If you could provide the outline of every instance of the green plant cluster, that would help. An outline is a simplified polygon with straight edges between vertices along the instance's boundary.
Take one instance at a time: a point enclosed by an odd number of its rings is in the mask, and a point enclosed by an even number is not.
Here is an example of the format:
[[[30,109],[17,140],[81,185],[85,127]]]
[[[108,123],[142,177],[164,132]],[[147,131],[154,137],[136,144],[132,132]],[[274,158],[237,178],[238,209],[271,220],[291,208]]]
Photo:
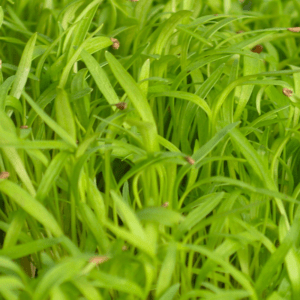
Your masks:
[[[194,300],[199,299],[246,300],[300,300],[300,171],[300,42],[300,0],[183,0],[1,0],[0,12],[0,229],[2,234],[0,254],[0,298],[7,300],[72,300],[76,299],[99,300]]]

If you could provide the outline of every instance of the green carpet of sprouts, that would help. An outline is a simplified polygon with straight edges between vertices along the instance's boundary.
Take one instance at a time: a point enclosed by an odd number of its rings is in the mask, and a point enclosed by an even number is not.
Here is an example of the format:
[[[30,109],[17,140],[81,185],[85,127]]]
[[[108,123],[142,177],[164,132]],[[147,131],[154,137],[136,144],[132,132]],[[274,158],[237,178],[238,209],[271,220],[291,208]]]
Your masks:
[[[300,31],[287,29],[300,26],[300,0],[138,0],[2,0],[0,12],[0,57],[2,64],[0,75],[0,225],[2,236],[0,254],[0,298],[7,300],[72,300],[76,299],[99,300],[151,300],[240,299],[299,300],[300,290],[300,132]]]

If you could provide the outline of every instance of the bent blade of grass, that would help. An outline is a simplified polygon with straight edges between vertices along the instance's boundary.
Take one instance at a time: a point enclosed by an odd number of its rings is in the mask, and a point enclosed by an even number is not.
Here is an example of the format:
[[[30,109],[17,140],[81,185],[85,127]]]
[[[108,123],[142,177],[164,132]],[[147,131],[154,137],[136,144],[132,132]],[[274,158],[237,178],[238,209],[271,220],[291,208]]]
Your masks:
[[[30,215],[51,231],[52,234],[57,237],[60,237],[63,233],[57,222],[53,216],[49,213],[47,209],[29,194],[18,185],[8,180],[0,181],[0,191],[7,195],[12,200],[16,203]]]
[[[1,276],[0,279],[0,294],[1,292],[3,293],[9,289],[5,289],[5,287],[10,287],[11,290],[17,289],[21,289],[21,290],[25,289],[25,287],[23,283],[22,283],[20,279],[14,276]],[[15,298],[15,297],[12,299],[18,299],[17,297]],[[10,298],[5,298],[8,299]]]
[[[47,125],[61,137],[65,142],[71,146],[76,149],[77,147],[77,145],[74,139],[60,126],[50,117],[33,101],[29,95],[26,95],[25,92],[23,92],[27,101],[29,104]]]
[[[8,117],[4,110],[0,110],[0,116],[1,122],[0,124],[1,138],[7,141],[10,139],[6,137],[6,133],[10,134],[10,137],[13,139],[17,139],[17,132],[16,128],[12,119]]]
[[[10,107],[12,108],[16,111],[20,113],[21,116],[23,113],[23,109],[22,105],[20,101],[14,97],[10,96],[7,96],[6,98],[5,105],[5,109],[6,107]]]
[[[10,248],[6,249],[1,249],[0,251],[0,255],[3,256],[8,257],[11,259],[18,259],[27,256],[31,254],[37,253],[48,248],[58,244],[62,242],[60,238],[48,238],[46,239],[42,239],[33,241],[28,243],[12,246]]]
[[[21,269],[19,265],[12,261],[8,258],[3,256],[0,256],[0,267],[3,268],[7,269],[18,275],[22,280],[25,284],[26,283],[28,282],[28,278],[25,274],[23,270]]]
[[[32,59],[34,48],[36,41],[37,37],[37,33],[34,33],[27,43],[23,52],[22,55],[18,68],[14,82],[11,90],[10,95],[18,99],[19,99],[25,86],[30,70]]]
[[[99,37],[95,37],[93,38],[88,40],[84,47],[84,50],[88,52],[89,54],[93,54],[99,51],[112,45],[112,41],[107,37],[101,36]]]
[[[220,109],[224,102],[228,97],[228,96],[234,88],[253,78],[256,78],[262,76],[283,75],[298,73],[300,72],[300,70],[285,70],[281,71],[276,71],[264,72],[256,74],[246,76],[238,79],[229,84],[223,91],[219,97],[217,101],[213,110],[213,117],[212,119],[213,129],[216,125],[217,119]]]
[[[180,91],[166,91],[168,92],[156,93],[151,94],[151,96],[160,97],[170,97],[182,99],[189,101],[196,104],[199,107],[206,113],[210,120],[212,116],[211,108],[210,110],[210,108],[206,101],[201,98],[197,95],[188,92]]]

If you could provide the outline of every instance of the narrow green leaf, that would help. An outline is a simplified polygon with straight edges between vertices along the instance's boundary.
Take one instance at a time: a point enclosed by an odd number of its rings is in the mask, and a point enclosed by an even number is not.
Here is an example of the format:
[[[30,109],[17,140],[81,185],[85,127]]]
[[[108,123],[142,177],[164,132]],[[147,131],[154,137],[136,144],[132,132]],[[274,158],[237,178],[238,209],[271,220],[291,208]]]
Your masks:
[[[247,291],[251,294],[250,298],[254,300],[258,300],[259,299],[256,292],[248,278],[240,271],[231,264],[225,260],[219,255],[214,252],[216,251],[211,251],[203,246],[188,244],[180,244],[182,245],[178,246],[178,250],[193,251],[194,251],[206,256],[216,263],[220,265]]]
[[[181,20],[191,15],[191,11],[180,11],[175,13],[160,26],[157,30],[159,33],[155,43],[152,48],[151,53],[161,55],[163,52],[165,46],[172,34],[177,25],[179,24]]]
[[[261,294],[273,279],[277,269],[283,262],[286,256],[290,250],[293,245],[297,242],[299,236],[300,230],[299,231],[300,225],[300,219],[298,216],[294,221],[293,225],[292,225],[290,230],[281,244],[264,265],[255,283],[255,288],[258,294]]]
[[[153,258],[155,257],[153,249],[153,247],[143,239],[138,236],[134,233],[129,232],[129,231],[124,229],[119,226],[117,226],[113,223],[111,221],[103,220],[103,223],[105,227],[106,227],[115,234],[115,235],[124,240],[143,251],[151,257]]]
[[[104,97],[105,97],[109,104],[115,104],[120,102],[118,97],[109,80],[104,70],[103,69],[92,55],[90,55],[87,51],[83,50],[82,49],[81,56],[83,60],[88,69],[96,83],[101,93],[103,93]],[[116,110],[116,106],[112,106],[112,110]]]
[[[26,97],[26,99],[29,104],[42,119],[47,125],[61,137],[64,141],[72,146],[74,147],[72,148],[77,148],[77,146],[75,140],[67,133],[65,129],[64,129],[60,126],[41,109],[30,97]]]
[[[224,197],[224,193],[220,193],[220,194],[209,201],[210,202],[206,201],[202,203],[196,208],[189,213],[183,222],[178,225],[176,232],[176,238],[179,239],[185,232],[189,230],[198,223],[210,213],[211,213]]]
[[[8,78],[1,84],[0,89],[0,109],[4,110],[5,108],[5,102],[7,94],[16,77],[15,75],[13,76],[11,76]]]
[[[10,224],[9,228],[5,236],[4,242],[3,245],[3,250],[13,247],[17,243],[19,236],[20,232],[21,232],[25,222],[26,214],[23,210],[19,210],[15,212],[13,219]],[[1,254],[1,249],[0,252]]]
[[[212,113],[210,108],[206,101],[201,98],[197,95],[190,93],[182,91],[166,91],[168,92],[157,93],[151,95],[151,96],[160,97],[164,96],[165,97],[172,97],[186,100],[191,102],[195,104],[199,107],[206,113],[210,120],[212,116]]]
[[[0,191],[4,193],[9,196],[11,200],[12,200],[17,204],[29,214],[51,231],[54,236],[59,237],[63,234],[61,229],[52,215],[48,211],[45,207],[36,200],[29,194],[18,185],[8,180],[0,181]]]
[[[193,31],[189,29],[184,25],[177,25],[177,27],[176,28],[181,31],[185,32],[197,39],[204,44],[209,45],[207,46],[213,47],[213,44],[210,42],[206,40],[208,39],[203,38],[201,35],[196,32]]]
[[[91,272],[90,277],[96,280],[94,282],[95,286],[106,289],[113,289],[122,292],[135,295],[141,298],[143,298],[144,293],[143,292],[142,288],[134,282],[124,278],[117,276],[105,273],[105,272],[99,270],[96,272]]]
[[[37,285],[32,298],[34,300],[40,300],[45,299],[54,287],[56,287],[63,283],[63,282],[71,280],[72,278],[76,278],[86,263],[85,259],[78,257],[72,257],[74,258],[69,258],[64,261],[57,264],[46,273],[41,279]]]
[[[32,59],[34,49],[37,37],[37,33],[34,33],[27,43],[24,50],[21,58],[13,85],[11,90],[10,95],[18,99],[19,99],[27,81],[27,80],[30,70]]]
[[[73,113],[67,92],[63,89],[59,88],[57,88],[57,95],[55,101],[55,107],[57,123],[67,132],[74,141],[75,143],[76,139],[76,128],[75,121]]]
[[[173,285],[168,289],[166,291],[159,299],[160,300],[170,300],[174,299],[175,296],[178,292],[180,285],[180,283],[177,283]]]
[[[52,187],[55,183],[55,181],[58,177],[59,176],[62,169],[66,163],[68,158],[71,155],[67,152],[60,152],[53,158],[45,173],[44,174],[37,191],[36,198],[37,199],[42,203],[43,203],[48,194]]]
[[[143,121],[148,122],[156,126],[156,124],[149,104],[146,98],[140,89],[138,85],[132,77],[124,68],[118,60],[109,52],[104,52],[109,65],[113,73],[127,94],[133,105],[141,117]]]
[[[103,299],[100,293],[99,289],[96,288],[89,280],[82,276],[80,278],[72,280],[72,284],[74,284],[78,290],[82,293],[86,300],[103,300]]]
[[[79,207],[80,211],[80,212],[83,217],[84,222],[91,231],[102,251],[103,254],[105,254],[109,246],[109,241],[104,230],[103,230],[102,226],[97,220],[94,213],[93,212],[89,207],[88,205],[84,203],[80,203]]]
[[[149,81],[147,80],[143,82],[140,81],[142,81],[150,77],[150,59],[147,59],[142,66],[140,71],[139,78],[139,82],[142,82],[139,85],[139,86],[144,95],[147,97],[148,93],[148,89]]]
[[[1,249],[0,251],[0,255],[8,257],[12,259],[16,259],[27,256],[32,254],[37,253],[45,249],[53,246],[61,242],[61,239],[57,238],[48,238],[50,239],[45,239],[37,240],[24,244],[13,246],[7,249]]]
[[[115,191],[111,190],[110,192],[113,199],[117,206],[119,215],[120,215],[123,220],[124,223],[128,226],[132,233],[133,233],[140,238],[146,241],[147,240],[145,232],[139,220],[136,215],[132,210],[120,197]]]
[[[2,6],[0,6],[0,28],[1,28],[3,21],[4,17],[4,13],[3,12]]]
[[[127,94],[131,102],[142,119],[143,122],[149,123],[149,134],[152,137],[151,144],[149,151],[155,151],[159,150],[159,147],[156,136],[157,136],[157,130],[156,123],[153,116],[150,106],[145,96],[140,89],[138,85],[134,80],[131,75],[127,72],[117,59],[110,53],[106,51],[105,55],[108,62],[113,73]]]
[[[253,170],[257,175],[263,182],[266,182],[267,186],[265,187],[271,187],[273,184],[268,172],[258,153],[253,148],[250,143],[246,138],[238,129],[234,128],[229,134],[233,140],[237,145],[238,150],[241,151],[251,166]]]
[[[168,226],[173,226],[174,224],[178,224],[179,222],[184,220],[184,217],[179,213],[178,212],[160,207],[147,207],[137,212],[137,214],[138,218],[142,221],[148,221],[155,222]]]
[[[4,268],[16,274],[21,278],[24,283],[26,283],[28,278],[27,277],[24,272],[18,264],[12,261],[8,258],[3,256],[0,256],[0,268]]]
[[[160,297],[167,289],[170,285],[173,274],[176,264],[176,253],[177,249],[175,243],[170,243],[168,247],[167,253],[164,260],[158,277],[157,284],[156,293],[156,297]]]
[[[84,47],[84,50],[88,52],[89,54],[93,54],[99,51],[112,45],[112,41],[107,37],[101,36],[99,37],[95,37],[87,41],[87,42]]]

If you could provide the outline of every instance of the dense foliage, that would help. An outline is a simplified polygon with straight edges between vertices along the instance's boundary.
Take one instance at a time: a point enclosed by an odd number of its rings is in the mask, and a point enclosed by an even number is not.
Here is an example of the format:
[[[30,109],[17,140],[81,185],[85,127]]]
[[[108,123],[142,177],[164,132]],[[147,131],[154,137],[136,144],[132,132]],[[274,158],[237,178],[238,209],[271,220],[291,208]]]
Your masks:
[[[8,300],[79,299],[156,300],[235,299],[299,300],[300,292],[300,254],[299,250],[300,216],[300,132],[300,26],[300,0],[168,0],[2,0],[0,11],[0,177],[0,228],[3,235],[0,252],[0,298]]]

